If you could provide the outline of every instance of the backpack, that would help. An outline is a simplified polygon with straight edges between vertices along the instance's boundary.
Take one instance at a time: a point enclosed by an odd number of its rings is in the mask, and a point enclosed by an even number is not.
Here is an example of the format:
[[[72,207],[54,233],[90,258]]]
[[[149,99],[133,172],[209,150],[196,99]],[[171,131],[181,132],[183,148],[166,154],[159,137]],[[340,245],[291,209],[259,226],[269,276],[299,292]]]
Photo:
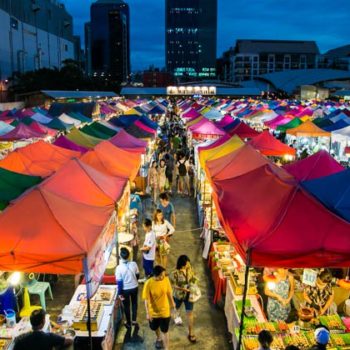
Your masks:
[[[178,166],[179,175],[182,176],[186,176],[187,174],[187,169],[185,163],[186,162],[182,162],[178,161],[179,167]]]

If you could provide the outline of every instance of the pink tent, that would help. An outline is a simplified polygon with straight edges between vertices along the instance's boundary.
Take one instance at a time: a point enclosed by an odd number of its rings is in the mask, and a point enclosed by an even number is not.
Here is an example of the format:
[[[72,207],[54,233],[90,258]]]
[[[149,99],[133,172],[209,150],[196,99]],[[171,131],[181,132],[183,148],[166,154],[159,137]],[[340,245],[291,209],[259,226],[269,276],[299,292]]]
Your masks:
[[[344,168],[332,157],[326,151],[322,150],[304,159],[288,164],[282,167],[300,181],[310,180],[330,175],[344,170]]]
[[[207,136],[210,137],[217,137],[224,136],[226,133],[222,130],[217,127],[216,127],[214,123],[204,118],[197,123],[189,127],[190,132],[191,131],[193,139],[194,138],[199,138]]]
[[[88,151],[89,149],[87,148],[76,144],[72,141],[66,138],[66,137],[62,135],[56,139],[53,144],[60,147],[71,150],[81,152],[82,154]]]
[[[225,115],[220,121],[216,122],[215,123],[217,127],[222,128],[230,124],[231,122],[232,124],[233,118],[229,115]]]
[[[199,152],[202,151],[217,147],[223,144],[231,138],[232,136],[228,135],[230,134],[225,134],[215,141],[210,144],[206,146],[199,146],[198,149]]]
[[[13,141],[26,139],[37,138],[42,138],[46,136],[46,134],[45,133],[36,131],[32,129],[28,126],[22,123],[19,123],[15,128],[8,133],[4,135],[0,136],[0,141]]]
[[[141,149],[144,151],[148,144],[147,141],[142,140],[135,137],[126,132],[124,129],[123,129],[110,139],[109,138],[109,142],[116,146],[120,148],[127,149]]]
[[[37,132],[41,133],[45,133],[49,136],[56,136],[58,132],[58,130],[55,130],[43,125],[40,123],[36,121],[33,121],[29,126],[31,129]]]
[[[133,124],[143,130],[149,133],[156,134],[157,131],[149,127],[143,123],[139,120],[135,120]]]
[[[183,118],[189,119],[193,119],[199,117],[201,114],[192,108],[190,110],[182,115]]]
[[[264,123],[264,124],[270,128],[275,129],[280,125],[283,125],[289,123],[293,117],[291,116],[286,116],[278,115],[278,116],[271,120]]]

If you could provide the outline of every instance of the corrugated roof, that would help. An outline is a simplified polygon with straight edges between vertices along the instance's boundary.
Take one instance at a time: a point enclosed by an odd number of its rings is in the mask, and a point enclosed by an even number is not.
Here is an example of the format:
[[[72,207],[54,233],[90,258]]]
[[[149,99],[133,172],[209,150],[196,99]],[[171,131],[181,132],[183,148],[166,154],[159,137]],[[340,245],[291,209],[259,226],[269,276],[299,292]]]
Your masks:
[[[304,70],[290,70],[279,72],[272,73],[261,75],[257,77],[270,82],[275,88],[282,90],[288,93],[292,93],[299,87],[303,85],[311,85],[327,81],[341,79],[350,79],[350,71],[335,70],[329,69],[308,69]]]
[[[311,41],[277,40],[240,40],[242,39],[236,41],[236,45],[235,49],[236,53],[256,54],[261,53],[289,53],[312,54],[320,54],[319,49],[315,41]]]
[[[117,97],[117,94],[114,92],[108,91],[110,92],[102,91],[65,91],[47,90],[43,90],[40,92],[46,95],[55,99],[66,98],[92,98],[113,97]]]
[[[336,96],[342,97],[346,96],[350,96],[350,90],[339,90],[335,92],[331,95]]]
[[[350,45],[345,45],[328,51],[323,55],[327,57],[328,58],[345,57],[350,57]]]

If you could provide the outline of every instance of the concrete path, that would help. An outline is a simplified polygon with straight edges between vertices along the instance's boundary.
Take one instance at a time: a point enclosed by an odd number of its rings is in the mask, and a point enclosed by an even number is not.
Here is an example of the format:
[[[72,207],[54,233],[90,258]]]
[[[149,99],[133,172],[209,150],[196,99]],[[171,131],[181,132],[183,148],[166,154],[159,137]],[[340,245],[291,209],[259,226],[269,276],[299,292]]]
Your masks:
[[[194,308],[195,322],[195,332],[197,339],[197,344],[192,344],[188,341],[187,336],[186,314],[184,308],[181,311],[181,315],[184,322],[184,326],[175,326],[172,321],[170,329],[170,348],[176,350],[190,349],[213,350],[221,350],[232,349],[230,342],[230,337],[227,332],[226,319],[223,311],[212,304],[212,299],[214,292],[206,261],[202,259],[202,241],[199,237],[201,231],[185,231],[198,228],[198,224],[195,203],[193,199],[183,198],[177,196],[171,200],[175,206],[177,221],[176,229],[177,229],[171,241],[171,252],[168,265],[170,271],[175,267],[177,257],[182,254],[188,255],[191,261],[195,271],[200,280],[200,286],[202,293],[202,298],[196,303]],[[128,336],[124,327],[119,332],[116,344],[115,349],[132,350],[151,350],[155,349],[154,345],[155,339],[154,333],[149,329],[145,314],[144,304],[141,298],[142,289],[139,293],[139,306],[138,321],[140,325],[140,329],[138,335],[144,339],[143,343],[134,338],[134,342],[125,341]],[[147,217],[151,217],[151,206],[149,200],[145,199],[144,205]]]

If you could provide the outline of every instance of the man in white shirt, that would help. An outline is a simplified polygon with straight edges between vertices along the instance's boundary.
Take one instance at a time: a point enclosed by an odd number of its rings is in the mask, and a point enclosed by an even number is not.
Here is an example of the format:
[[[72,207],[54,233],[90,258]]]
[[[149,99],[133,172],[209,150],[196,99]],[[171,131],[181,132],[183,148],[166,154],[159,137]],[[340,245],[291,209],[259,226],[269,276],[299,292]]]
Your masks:
[[[141,250],[143,253],[143,266],[145,274],[145,278],[141,280],[139,280],[139,282],[143,282],[152,275],[153,270],[153,266],[155,258],[156,248],[156,236],[153,230],[152,229],[152,222],[150,219],[146,218],[143,224],[143,228],[145,232],[145,238],[143,246]]]
[[[129,261],[130,251],[125,247],[120,248],[120,260],[119,264],[116,269],[116,279],[118,287],[118,295],[121,299],[123,303],[126,320],[125,326],[130,329],[132,325],[137,326],[137,317],[138,295],[138,286],[139,270],[137,264],[133,261]],[[132,315],[132,319],[130,313],[130,305],[131,303]]]

